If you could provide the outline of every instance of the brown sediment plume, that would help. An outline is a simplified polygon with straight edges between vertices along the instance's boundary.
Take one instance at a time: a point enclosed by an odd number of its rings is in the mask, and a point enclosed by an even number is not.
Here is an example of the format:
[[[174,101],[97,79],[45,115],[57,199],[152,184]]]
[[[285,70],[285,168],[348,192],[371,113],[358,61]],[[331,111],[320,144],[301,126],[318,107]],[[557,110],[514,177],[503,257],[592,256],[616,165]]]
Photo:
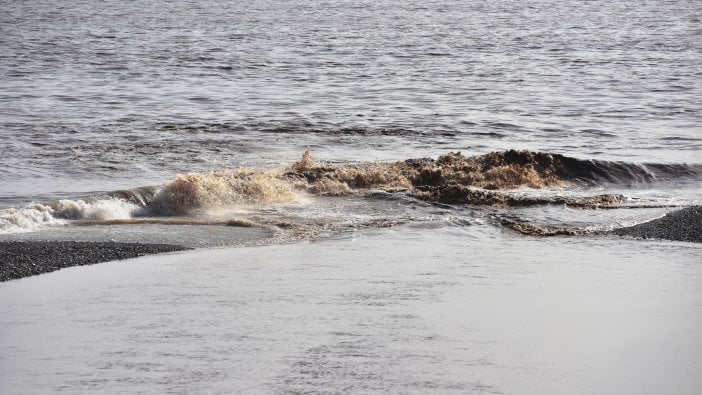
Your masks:
[[[435,161],[428,160],[412,161],[421,176],[414,180],[414,185],[442,185],[455,183],[488,189],[511,189],[521,187],[539,188],[550,187],[561,187],[573,185],[598,185],[603,183],[628,184],[677,179],[700,179],[702,175],[702,165],[674,164],[641,164],[621,162],[577,159],[557,154],[519,150],[507,150],[471,157],[452,152],[441,156]]]
[[[192,173],[177,176],[175,180],[166,185],[154,195],[150,208],[161,215],[177,215],[188,214],[254,205],[277,203],[288,203],[297,201],[299,197],[291,183],[274,172],[269,172],[246,169],[241,169],[237,171],[227,171],[213,172],[208,174]]]
[[[316,180],[312,183],[307,185],[308,191],[314,194],[320,195],[335,196],[348,194],[352,192],[352,191],[348,184],[344,182],[331,178],[325,177]]]
[[[557,157],[550,154],[510,150],[502,152],[496,152],[474,157],[466,157],[458,153],[451,152],[438,158],[435,162],[428,164],[422,164],[414,181],[415,186],[429,185],[434,186],[452,184],[457,184],[497,190],[524,187],[537,188],[552,187],[561,187],[566,185],[566,181],[559,176],[560,162]]]
[[[294,163],[291,167],[292,170],[296,172],[303,172],[312,170],[319,167],[319,166],[314,157],[310,148],[308,146],[303,154],[302,159],[298,162]]]
[[[313,158],[308,148],[304,153],[301,161],[294,164],[285,172],[285,176],[293,181],[295,185],[316,194],[329,195],[341,195],[350,193],[354,190],[363,189],[380,189],[388,191],[407,190],[413,186],[409,178],[413,173],[413,169],[404,162],[351,164],[337,167],[327,167],[319,165]]]
[[[285,176],[296,181],[296,185],[314,194],[333,195],[347,194],[360,189],[379,189],[387,191],[409,190],[411,196],[432,203],[484,205],[503,207],[513,207],[543,205],[562,205],[587,209],[610,208],[620,207],[626,200],[624,196],[611,194],[585,197],[558,197],[530,196],[508,191],[521,188],[541,189],[546,188],[562,188],[587,178],[587,162],[554,154],[511,150],[470,157],[463,156],[460,152],[450,152],[435,159],[412,159],[400,162],[357,164],[334,167],[325,167],[314,161],[308,148],[302,160],[289,168]]]
[[[452,185],[457,185],[496,190],[524,187],[537,188],[566,186],[567,182],[559,176],[559,160],[555,155],[521,151],[513,151],[496,152],[482,156],[468,157],[453,152],[440,156],[437,160],[427,159],[412,159],[400,162],[356,164],[334,167],[323,167],[313,160],[310,150],[306,150],[301,161],[291,166],[286,173],[287,177],[304,182],[300,185],[314,193],[331,194],[340,194],[347,193],[354,189],[378,189],[393,191]]]
[[[435,159],[415,159],[386,163],[368,163],[328,166],[316,160],[308,147],[299,161],[279,172],[247,170],[215,172],[207,174],[192,173],[181,175],[150,197],[151,190],[127,197],[141,206],[146,204],[160,215],[189,214],[226,207],[258,204],[295,202],[299,197],[296,191],[303,190],[316,195],[345,195],[357,190],[379,189],[390,192],[409,191],[412,196],[425,201],[438,203],[487,205],[508,207],[547,204],[560,204],[583,208],[605,208],[621,206],[624,198],[618,195],[607,195],[580,198],[536,197],[504,192],[521,188],[560,188],[582,182],[592,182],[606,172],[603,164],[546,153],[511,150],[470,157],[466,157],[459,152],[450,152]]]
[[[339,168],[336,172],[339,181],[346,183],[350,187],[354,189],[382,189],[388,191],[405,190],[413,187],[410,178],[412,174],[412,170],[408,165],[403,162],[396,162],[394,163],[387,163],[356,165],[352,165]]]
[[[582,197],[540,196],[532,196],[482,189],[456,184],[438,186],[419,186],[412,192],[412,196],[424,201],[433,203],[456,204],[485,205],[503,207],[519,207],[543,205],[562,205],[579,208],[588,209],[611,208],[620,207],[626,199],[623,195],[610,194]]]

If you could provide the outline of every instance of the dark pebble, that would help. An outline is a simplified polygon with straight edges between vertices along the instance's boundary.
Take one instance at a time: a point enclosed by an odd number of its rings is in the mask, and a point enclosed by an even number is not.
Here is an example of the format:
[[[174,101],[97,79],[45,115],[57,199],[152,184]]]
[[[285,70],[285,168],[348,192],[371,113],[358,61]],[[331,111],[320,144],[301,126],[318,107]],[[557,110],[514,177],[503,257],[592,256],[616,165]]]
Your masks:
[[[612,233],[619,235],[647,239],[661,239],[692,242],[702,242],[702,206],[694,206],[669,213],[664,217],[634,226],[612,230]]]
[[[176,245],[103,242],[46,241],[5,241],[0,243],[0,282],[46,273],[68,267],[86,265],[109,261],[133,258],[146,255],[185,250],[189,248]]]

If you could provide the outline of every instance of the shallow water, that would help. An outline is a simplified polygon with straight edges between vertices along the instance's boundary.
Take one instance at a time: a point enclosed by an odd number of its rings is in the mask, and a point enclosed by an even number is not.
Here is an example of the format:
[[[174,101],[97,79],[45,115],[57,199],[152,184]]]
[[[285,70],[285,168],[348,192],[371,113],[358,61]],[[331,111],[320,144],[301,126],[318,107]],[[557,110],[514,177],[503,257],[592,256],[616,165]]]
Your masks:
[[[500,393],[696,393],[700,389],[702,296],[699,245],[664,242],[613,241],[608,239],[533,239],[485,227],[472,233],[464,228],[427,230],[405,227],[331,241],[265,247],[201,250],[70,269],[0,285],[0,388],[5,393],[62,391],[153,392],[209,392]]]

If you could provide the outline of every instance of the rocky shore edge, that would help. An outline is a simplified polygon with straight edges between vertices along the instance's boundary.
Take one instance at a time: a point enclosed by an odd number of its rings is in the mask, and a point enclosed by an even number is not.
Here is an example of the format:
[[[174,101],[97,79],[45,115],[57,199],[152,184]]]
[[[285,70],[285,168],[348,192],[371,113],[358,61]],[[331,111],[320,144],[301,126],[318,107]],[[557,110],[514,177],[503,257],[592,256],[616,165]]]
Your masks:
[[[702,243],[702,206],[692,206],[669,213],[663,217],[630,227],[615,229],[610,233],[622,236],[627,236],[644,239],[659,239]]]
[[[110,261],[134,258],[146,255],[186,250],[191,248],[177,245],[106,242],[47,241],[1,241],[0,246],[0,282],[47,273],[67,267],[87,265]]]

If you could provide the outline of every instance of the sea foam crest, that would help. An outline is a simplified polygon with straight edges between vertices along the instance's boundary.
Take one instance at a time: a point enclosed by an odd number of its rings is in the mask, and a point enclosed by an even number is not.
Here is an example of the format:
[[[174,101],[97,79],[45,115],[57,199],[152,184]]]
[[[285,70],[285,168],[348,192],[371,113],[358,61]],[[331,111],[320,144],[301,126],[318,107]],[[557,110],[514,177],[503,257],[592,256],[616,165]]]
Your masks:
[[[0,234],[11,233],[29,232],[46,226],[56,224],[62,222],[53,216],[51,207],[41,204],[33,204],[29,206],[20,208],[11,208],[0,210]]]
[[[139,206],[121,199],[113,198],[106,198],[92,201],[64,199],[45,204],[39,203],[33,203],[24,207],[16,208],[11,208],[0,210],[0,233],[13,233],[28,232],[41,229],[47,226],[64,224],[66,220],[109,220],[131,218],[142,209]]]
[[[50,204],[53,216],[57,218],[75,220],[108,220],[130,218],[142,208],[133,203],[117,198],[106,198],[91,201],[79,200],[70,200],[66,199],[57,201]]]

